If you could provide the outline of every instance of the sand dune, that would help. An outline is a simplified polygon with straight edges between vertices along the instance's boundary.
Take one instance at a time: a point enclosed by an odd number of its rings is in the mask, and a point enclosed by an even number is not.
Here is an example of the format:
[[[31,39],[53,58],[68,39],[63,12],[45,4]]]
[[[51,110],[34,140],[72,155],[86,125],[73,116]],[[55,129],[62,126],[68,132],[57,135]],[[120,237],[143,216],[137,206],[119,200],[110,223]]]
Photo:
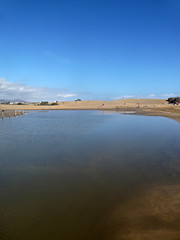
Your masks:
[[[59,102],[59,105],[51,106],[52,105],[44,106],[39,106],[35,104],[25,105],[5,105],[1,104],[0,109],[11,110],[15,109],[34,110],[87,110],[91,109],[96,110],[109,110],[124,111],[135,110],[136,114],[147,115],[152,115],[163,116],[175,119],[176,120],[180,121],[180,105],[174,105],[168,104],[168,102],[164,99],[121,99],[123,100],[105,101],[101,100],[77,101],[78,102],[73,101]]]
[[[107,109],[114,109],[119,107],[122,108],[137,108],[137,106],[141,107],[141,108],[146,106],[151,107],[169,107],[168,103],[163,99],[126,99],[124,100],[107,101],[97,100],[81,101],[77,102],[73,101],[59,102],[59,105],[51,106],[52,105],[44,106],[38,106],[34,104],[26,105],[0,105],[0,108],[9,109],[32,109],[30,110],[37,109],[97,109],[102,108]]]

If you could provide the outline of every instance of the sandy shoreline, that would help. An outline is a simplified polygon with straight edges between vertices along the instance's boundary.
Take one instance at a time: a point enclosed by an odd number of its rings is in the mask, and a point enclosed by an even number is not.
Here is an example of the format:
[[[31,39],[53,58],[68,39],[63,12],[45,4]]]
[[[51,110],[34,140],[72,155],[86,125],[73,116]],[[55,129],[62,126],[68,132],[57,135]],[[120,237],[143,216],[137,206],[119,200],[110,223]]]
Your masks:
[[[21,110],[19,109],[28,110],[97,110],[120,111],[124,112],[129,111],[136,111],[133,113],[138,115],[157,116],[162,116],[170,118],[175,120],[180,121],[180,105],[169,105],[165,99],[122,99],[124,100],[104,101],[98,101],[94,100],[75,102],[76,101],[63,102],[59,102],[59,105],[51,106],[52,105],[44,106],[38,106],[33,104],[27,105],[8,105],[0,104],[0,110],[4,109],[5,110]]]

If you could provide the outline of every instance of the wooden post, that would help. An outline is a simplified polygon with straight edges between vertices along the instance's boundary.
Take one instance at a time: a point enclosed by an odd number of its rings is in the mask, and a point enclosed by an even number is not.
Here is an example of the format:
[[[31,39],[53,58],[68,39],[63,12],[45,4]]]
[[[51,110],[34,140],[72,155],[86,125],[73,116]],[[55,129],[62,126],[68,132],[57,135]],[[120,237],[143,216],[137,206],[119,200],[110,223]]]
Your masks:
[[[9,119],[10,117],[10,110],[8,113]]]
[[[16,109],[14,112],[14,116],[16,117]]]

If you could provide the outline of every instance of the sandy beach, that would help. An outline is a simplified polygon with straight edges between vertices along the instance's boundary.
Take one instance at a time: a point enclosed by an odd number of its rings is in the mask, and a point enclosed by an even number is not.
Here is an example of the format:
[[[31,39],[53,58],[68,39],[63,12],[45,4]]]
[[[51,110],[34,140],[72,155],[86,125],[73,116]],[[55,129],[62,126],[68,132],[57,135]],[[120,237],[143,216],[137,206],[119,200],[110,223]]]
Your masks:
[[[174,119],[178,121],[180,121],[180,105],[172,105],[167,103],[166,99],[121,99],[123,100],[105,101],[99,100],[77,101],[73,101],[59,102],[59,105],[55,105],[39,106],[34,104],[24,105],[8,105],[0,104],[0,109],[9,110],[21,110],[19,109],[28,110],[112,110],[125,112],[132,111],[134,112],[134,114],[154,116],[162,116]]]

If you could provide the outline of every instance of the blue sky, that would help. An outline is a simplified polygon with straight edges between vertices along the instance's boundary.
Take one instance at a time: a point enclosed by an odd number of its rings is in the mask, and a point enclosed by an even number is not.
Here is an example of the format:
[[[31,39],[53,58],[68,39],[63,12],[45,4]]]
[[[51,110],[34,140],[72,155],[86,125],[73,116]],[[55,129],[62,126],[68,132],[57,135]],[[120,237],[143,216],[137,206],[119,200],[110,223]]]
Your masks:
[[[84,0],[80,1],[60,0],[0,0],[0,98],[18,98],[28,100],[72,100],[77,98],[88,99],[102,99],[109,100],[127,97],[150,97],[165,98],[169,96],[180,95],[180,0]]]

